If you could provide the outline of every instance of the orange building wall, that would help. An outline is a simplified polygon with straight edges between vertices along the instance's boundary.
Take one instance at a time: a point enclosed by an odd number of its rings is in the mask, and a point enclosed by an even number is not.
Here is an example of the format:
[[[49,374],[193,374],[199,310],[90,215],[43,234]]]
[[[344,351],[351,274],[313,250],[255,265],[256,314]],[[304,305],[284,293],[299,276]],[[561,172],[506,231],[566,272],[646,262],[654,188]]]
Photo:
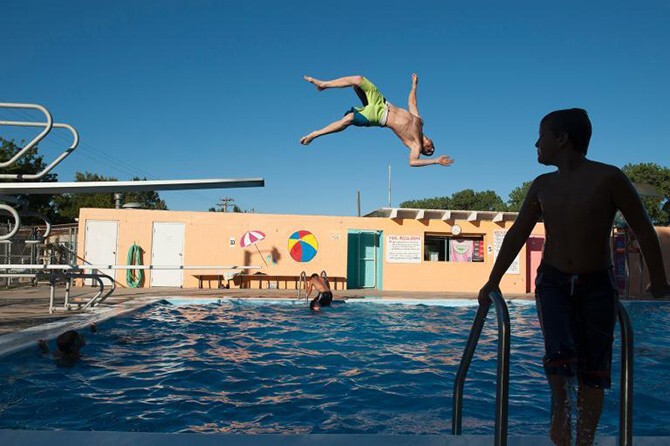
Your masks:
[[[83,260],[86,234],[86,221],[91,220],[107,220],[118,221],[118,243],[116,264],[125,264],[128,250],[134,241],[144,249],[144,265],[151,262],[153,222],[179,222],[185,224],[184,265],[257,265],[264,274],[299,275],[302,270],[309,274],[326,270],[329,276],[347,276],[347,244],[348,230],[382,230],[382,254],[380,263],[382,270],[381,289],[403,291],[476,291],[486,282],[494,261],[492,252],[485,249],[483,262],[460,263],[423,261],[415,264],[386,262],[386,235],[417,235],[422,237],[422,257],[424,233],[440,233],[449,234],[454,223],[461,225],[462,236],[483,234],[485,248],[492,248],[494,230],[509,229],[511,221],[495,223],[488,221],[471,222],[458,220],[454,221],[325,216],[163,211],[124,209],[81,209],[79,220],[78,256]],[[316,236],[319,244],[318,253],[309,263],[298,263],[289,256],[288,239],[296,230],[308,230]],[[527,280],[526,253],[524,248],[520,254],[519,274],[506,274],[501,283],[502,292],[521,293],[526,292]],[[238,241],[244,232],[253,229],[266,233],[266,238],[253,246],[241,248]],[[221,274],[223,271],[201,270],[185,270],[183,287],[196,288],[199,283],[193,274]],[[119,286],[125,286],[125,270],[117,270],[115,276]],[[255,246],[260,249],[263,257],[271,256],[267,267]],[[145,287],[150,283],[150,271],[145,271]],[[543,227],[539,224],[533,234],[543,235]],[[230,245],[230,238],[235,239],[235,246]]]

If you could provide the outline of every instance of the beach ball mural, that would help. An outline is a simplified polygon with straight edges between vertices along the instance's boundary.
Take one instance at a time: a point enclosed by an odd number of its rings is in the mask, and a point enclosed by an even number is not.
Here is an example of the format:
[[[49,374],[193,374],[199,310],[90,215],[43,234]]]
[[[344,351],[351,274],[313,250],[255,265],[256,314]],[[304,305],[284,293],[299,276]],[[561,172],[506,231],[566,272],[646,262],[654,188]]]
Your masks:
[[[318,242],[315,236],[311,232],[304,230],[300,230],[293,233],[289,238],[288,243],[288,247],[290,255],[296,262],[308,262],[314,258],[318,250]]]

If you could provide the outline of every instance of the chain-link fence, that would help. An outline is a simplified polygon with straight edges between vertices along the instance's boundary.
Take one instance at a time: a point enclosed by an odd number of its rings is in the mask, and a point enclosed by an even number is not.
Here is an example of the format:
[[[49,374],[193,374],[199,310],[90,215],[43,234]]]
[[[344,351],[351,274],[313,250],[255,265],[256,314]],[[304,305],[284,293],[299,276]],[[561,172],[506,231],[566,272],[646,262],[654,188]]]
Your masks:
[[[6,241],[0,241],[0,264],[11,264],[15,265],[26,264],[76,264],[77,239],[78,225],[74,224],[52,225],[50,236],[45,240],[40,240],[40,234],[44,232],[44,227],[34,226],[22,226],[15,236]],[[0,277],[0,287],[8,287],[23,284],[35,284],[35,279],[16,277]],[[1,225],[0,234],[6,234],[12,229],[9,225]],[[0,271],[5,274],[8,271]]]

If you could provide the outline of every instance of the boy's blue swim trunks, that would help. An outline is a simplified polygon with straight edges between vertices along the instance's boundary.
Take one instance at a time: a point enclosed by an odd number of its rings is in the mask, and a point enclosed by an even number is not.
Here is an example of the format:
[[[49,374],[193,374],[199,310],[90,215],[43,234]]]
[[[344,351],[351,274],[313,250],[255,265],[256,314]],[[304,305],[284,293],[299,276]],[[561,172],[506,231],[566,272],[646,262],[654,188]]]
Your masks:
[[[618,307],[618,295],[611,269],[587,274],[571,274],[562,272],[543,262],[538,269],[536,284],[536,306],[545,341],[544,369],[548,375],[578,376],[586,385],[596,388],[610,388],[611,382],[612,343]]]

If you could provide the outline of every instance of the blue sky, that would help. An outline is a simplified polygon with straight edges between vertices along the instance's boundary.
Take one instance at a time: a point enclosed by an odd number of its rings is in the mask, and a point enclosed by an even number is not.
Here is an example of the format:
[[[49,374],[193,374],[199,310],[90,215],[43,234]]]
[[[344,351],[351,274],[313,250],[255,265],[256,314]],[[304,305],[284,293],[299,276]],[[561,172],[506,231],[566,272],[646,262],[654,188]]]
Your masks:
[[[264,177],[266,188],[171,192],[160,192],[171,210],[206,210],[224,196],[232,197],[240,207],[266,213],[356,215],[356,191],[360,191],[363,214],[388,204],[388,165],[392,170],[392,206],[405,200],[449,195],[465,188],[496,191],[505,201],[510,190],[550,169],[537,164],[534,146],[539,119],[551,110],[577,106],[588,110],[595,128],[588,156],[620,167],[627,163],[652,162],[670,166],[667,130],[670,119],[670,26],[670,1],[438,1],[334,3],[311,1],[111,1],[28,1],[4,3],[0,17],[3,29],[0,101],[37,103],[48,107],[56,121],[74,125],[81,135],[81,146],[55,170],[61,181],[72,181],[76,171],[89,171],[123,180],[136,176],[161,179]],[[419,74],[418,106],[438,154],[446,153],[457,161],[450,167],[409,168],[407,151],[389,129],[352,127],[342,133],[322,137],[305,148],[298,143],[299,137],[340,117],[358,99],[350,89],[334,89],[319,93],[301,78],[306,73],[323,79],[361,73],[372,80],[392,103],[405,107],[412,71]],[[41,148],[46,157],[54,156],[69,138],[56,132]],[[0,109],[0,119],[25,119],[30,113]],[[30,133],[0,128],[0,136],[28,139]]]

